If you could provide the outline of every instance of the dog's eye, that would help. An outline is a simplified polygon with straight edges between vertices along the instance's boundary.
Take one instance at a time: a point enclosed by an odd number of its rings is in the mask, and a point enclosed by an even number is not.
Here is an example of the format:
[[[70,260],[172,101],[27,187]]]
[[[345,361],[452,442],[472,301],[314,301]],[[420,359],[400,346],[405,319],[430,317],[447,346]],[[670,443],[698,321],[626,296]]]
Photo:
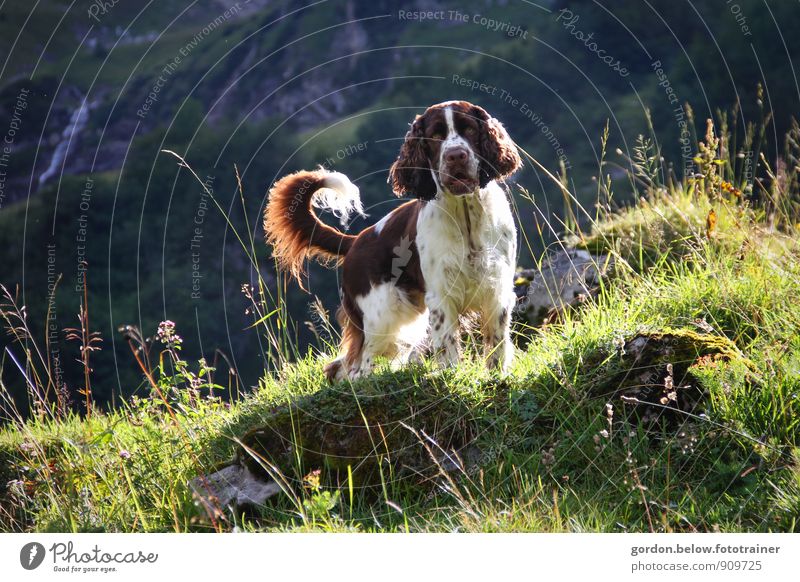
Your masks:
[[[431,137],[432,140],[437,141],[441,141],[444,139],[444,135],[440,132],[435,132]]]

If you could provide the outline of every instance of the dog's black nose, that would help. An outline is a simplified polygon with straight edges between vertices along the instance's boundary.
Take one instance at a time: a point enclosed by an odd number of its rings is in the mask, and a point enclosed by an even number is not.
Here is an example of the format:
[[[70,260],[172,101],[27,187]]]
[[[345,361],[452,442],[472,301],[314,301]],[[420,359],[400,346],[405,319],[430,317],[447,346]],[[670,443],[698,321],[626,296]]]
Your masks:
[[[445,154],[445,161],[448,163],[464,163],[467,159],[468,153],[466,149],[462,147],[455,147],[447,150]]]

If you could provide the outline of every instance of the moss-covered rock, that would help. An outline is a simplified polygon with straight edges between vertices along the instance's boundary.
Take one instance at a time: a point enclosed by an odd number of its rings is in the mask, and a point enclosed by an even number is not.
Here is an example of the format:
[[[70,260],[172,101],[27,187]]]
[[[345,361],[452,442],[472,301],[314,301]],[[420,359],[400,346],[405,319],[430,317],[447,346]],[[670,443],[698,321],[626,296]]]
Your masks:
[[[325,387],[314,393],[275,408],[262,424],[242,435],[235,459],[230,463],[218,466],[216,472],[195,478],[190,485],[196,495],[215,506],[258,505],[287,485],[293,488],[300,486],[304,476],[317,469],[322,470],[322,479],[337,486],[371,487],[408,478],[410,483],[424,482],[437,473],[455,468],[455,463],[471,464],[478,455],[475,440],[500,415],[530,424],[536,416],[529,402],[512,393],[504,382],[493,382],[489,391],[484,384],[470,385],[469,375],[454,380],[455,372],[450,370],[428,374],[409,369],[394,373],[379,374],[352,384],[347,382]],[[524,421],[518,413],[522,405],[525,413]]]
[[[358,484],[380,483],[379,467],[398,473],[426,473],[436,464],[421,441],[428,437],[430,449],[444,451],[458,451],[473,440],[478,429],[476,416],[490,398],[469,392],[457,393],[432,379],[424,377],[413,379],[406,373],[396,374],[397,381],[388,388],[383,382],[373,383],[366,381],[351,385],[345,383],[325,388],[310,396],[278,408],[263,425],[246,433],[241,440],[242,444],[236,460],[254,474],[265,474],[265,466],[273,466],[289,479],[297,479],[311,470],[322,468],[332,479],[341,480],[347,478],[349,472]]]
[[[611,350],[599,350],[586,360],[587,369],[592,371],[590,383],[586,387],[586,393],[591,397],[621,402],[627,411],[641,421],[648,423],[661,419],[685,418],[685,413],[697,413],[708,396],[697,371],[701,368],[725,362],[736,362],[746,369],[748,363],[733,342],[724,337],[683,329],[668,329],[655,331],[641,331],[619,342]]]

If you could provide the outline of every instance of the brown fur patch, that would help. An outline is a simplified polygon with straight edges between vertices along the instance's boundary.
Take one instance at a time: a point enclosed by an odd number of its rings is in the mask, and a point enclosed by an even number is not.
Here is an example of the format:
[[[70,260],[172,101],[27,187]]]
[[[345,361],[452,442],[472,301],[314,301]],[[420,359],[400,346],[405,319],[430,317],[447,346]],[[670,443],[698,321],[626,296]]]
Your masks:
[[[270,191],[263,223],[267,241],[273,248],[273,255],[278,261],[279,265],[297,279],[302,284],[303,263],[308,258],[314,258],[323,263],[337,261],[348,252],[356,237],[342,232],[321,222],[312,207],[312,196],[321,188],[325,175],[325,171],[300,171],[284,177],[275,184]]]

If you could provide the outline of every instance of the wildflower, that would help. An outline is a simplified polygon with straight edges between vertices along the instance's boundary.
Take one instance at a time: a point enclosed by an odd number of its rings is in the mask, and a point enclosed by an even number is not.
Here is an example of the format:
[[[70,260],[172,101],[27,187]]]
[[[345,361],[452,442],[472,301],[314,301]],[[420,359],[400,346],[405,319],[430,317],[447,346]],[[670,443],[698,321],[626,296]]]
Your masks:
[[[157,337],[161,343],[170,347],[180,347],[183,340],[175,331],[175,323],[170,320],[165,320],[160,323],[158,327]]]
[[[119,451],[119,456],[122,460],[126,460],[130,459],[131,455],[132,454],[128,451],[123,449]]]
[[[710,240],[713,238],[716,229],[717,221],[717,213],[712,208],[707,215],[706,224],[706,238]]]
[[[731,183],[726,181],[722,181],[720,185],[721,189],[726,192],[732,194],[737,197],[741,197],[742,192]]]
[[[605,429],[600,431],[593,436],[593,440],[595,444],[595,452],[599,454],[605,449],[605,443],[601,443],[602,439],[608,440],[611,434]]]
[[[606,439],[610,440],[613,427],[614,408],[611,403],[606,403],[605,408],[608,429],[601,431],[601,435]]]
[[[321,471],[320,469],[316,469],[304,477],[305,482],[307,487],[312,490],[315,491],[319,490],[320,486],[320,477]]]
[[[660,403],[663,405],[667,405],[670,401],[677,402],[677,393],[674,387],[673,370],[673,366],[670,362],[667,366],[667,375],[664,379],[665,396],[660,398]]]
[[[242,284],[241,288],[241,292],[245,295],[245,297],[253,301],[254,295],[254,290],[252,286],[253,285],[246,284]]]
[[[542,455],[542,463],[546,466],[554,464],[556,460],[555,452],[558,445],[559,440],[556,440],[547,450],[543,450]]]
[[[24,496],[25,492],[25,481],[18,479],[7,481],[6,486],[7,490],[12,494],[18,497]]]

